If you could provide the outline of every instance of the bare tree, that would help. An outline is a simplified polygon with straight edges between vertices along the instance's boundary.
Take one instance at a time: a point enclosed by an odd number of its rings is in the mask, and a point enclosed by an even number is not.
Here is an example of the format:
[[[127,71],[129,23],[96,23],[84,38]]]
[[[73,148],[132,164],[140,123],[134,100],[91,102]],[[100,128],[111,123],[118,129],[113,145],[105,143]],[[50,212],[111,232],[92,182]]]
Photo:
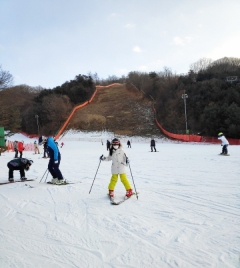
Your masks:
[[[212,62],[212,60],[208,58],[201,58],[201,59],[194,63],[190,65],[190,71],[191,69],[194,73],[198,73],[200,71],[206,70],[210,65]]]
[[[1,64],[0,66],[0,91],[5,88],[9,87],[13,85],[13,76],[7,71],[2,70]]]

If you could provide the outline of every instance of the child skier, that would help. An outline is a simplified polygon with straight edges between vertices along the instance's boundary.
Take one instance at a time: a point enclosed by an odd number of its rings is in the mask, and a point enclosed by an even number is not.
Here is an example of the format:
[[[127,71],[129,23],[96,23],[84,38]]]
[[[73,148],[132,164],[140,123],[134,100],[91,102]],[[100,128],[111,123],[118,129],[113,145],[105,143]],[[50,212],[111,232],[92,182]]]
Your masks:
[[[221,131],[218,135],[218,139],[221,140],[222,144],[221,142],[221,146],[223,146],[222,149],[222,153],[219,154],[227,155],[228,153],[228,147],[229,143],[227,139],[225,137]]]
[[[32,160],[29,160],[25,158],[16,158],[18,159],[14,159],[9,162],[8,163],[7,165],[9,169],[9,179],[7,179],[11,182],[14,182],[13,175],[14,170],[19,170],[21,178],[19,178],[23,181],[26,180],[25,175],[25,170],[28,171],[33,162]]]
[[[102,155],[100,158],[101,161],[111,161],[112,159],[112,169],[111,167],[112,176],[110,182],[108,186],[109,192],[109,196],[114,199],[114,189],[116,184],[118,180],[118,174],[120,177],[121,181],[123,184],[126,190],[126,197],[130,197],[133,193],[131,187],[131,186],[127,178],[126,173],[125,167],[129,162],[128,158],[127,157],[122,148],[122,146],[119,140],[115,138],[114,138],[111,143],[109,151],[109,156],[105,157]]]

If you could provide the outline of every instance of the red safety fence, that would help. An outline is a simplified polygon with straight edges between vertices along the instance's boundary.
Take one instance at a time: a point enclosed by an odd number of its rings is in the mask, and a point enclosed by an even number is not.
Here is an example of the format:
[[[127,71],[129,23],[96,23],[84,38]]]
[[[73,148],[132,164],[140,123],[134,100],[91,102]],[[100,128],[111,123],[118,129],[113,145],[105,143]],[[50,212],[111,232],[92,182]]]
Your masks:
[[[186,142],[194,142],[215,143],[220,143],[220,141],[216,138],[218,137],[207,137],[198,135],[184,134],[178,134],[172,133],[164,129],[158,121],[157,122],[156,115],[156,111],[154,107],[153,108],[155,116],[155,121],[157,125],[162,132],[164,134],[168,137],[174,139]],[[63,132],[67,126],[69,122],[73,116],[76,110],[77,110],[91,103],[96,94],[98,90],[98,89],[112,86],[113,84],[112,85],[106,86],[97,86],[95,91],[93,95],[89,101],[84,102],[84,103],[73,108],[72,112],[71,113],[63,125],[60,129],[55,137],[55,140],[57,140]],[[234,139],[228,138],[229,144],[232,145],[240,145],[240,139]],[[25,144],[25,150],[30,151],[34,151],[34,145],[32,144]],[[26,133],[22,132],[20,133],[30,138],[38,138],[39,136],[35,134],[31,134],[29,135]],[[8,151],[10,150],[14,151],[13,146],[13,142],[8,142]]]
[[[184,134],[175,134],[168,131],[163,128],[156,118],[155,117],[155,121],[157,125],[164,134],[168,137],[173,139],[180,140],[186,142],[195,142],[214,143],[221,143],[221,141],[216,137],[207,137],[198,135]],[[240,139],[234,139],[228,138],[228,141],[230,145],[240,145]],[[154,107],[153,109],[156,116],[156,111]]]
[[[84,103],[73,108],[72,112],[71,113],[63,125],[60,129],[55,137],[55,140],[57,140],[63,132],[67,126],[69,122],[73,116],[76,110],[80,109],[81,108],[82,108],[88,104],[90,104],[94,98],[96,94],[98,91],[98,89],[112,87],[110,86],[118,85],[118,83],[113,83],[113,84],[106,86],[96,86],[96,89],[93,95],[90,99],[89,101],[84,102]]]
[[[74,107],[71,113],[63,125],[60,129],[55,137],[55,140],[57,140],[63,132],[67,126],[69,122],[73,116],[76,110],[77,110],[83,107],[92,102],[92,101],[96,94],[98,89],[96,89],[93,95],[89,101],[87,101],[80,105]]]

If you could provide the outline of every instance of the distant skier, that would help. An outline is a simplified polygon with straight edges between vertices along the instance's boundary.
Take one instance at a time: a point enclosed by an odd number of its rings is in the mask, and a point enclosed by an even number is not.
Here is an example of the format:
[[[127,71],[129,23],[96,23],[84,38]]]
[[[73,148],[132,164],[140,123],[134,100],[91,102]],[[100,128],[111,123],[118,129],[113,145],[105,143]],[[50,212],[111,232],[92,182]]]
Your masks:
[[[41,146],[43,141],[43,136],[40,136],[38,141],[38,145]]]
[[[61,155],[57,146],[53,138],[51,137],[50,137],[44,142],[47,144],[47,148],[48,154],[50,158],[48,166],[48,169],[51,175],[52,175],[52,179],[51,183],[58,185],[64,184],[65,182],[63,178],[62,174],[59,168],[60,163],[61,159]]]
[[[47,145],[47,138],[44,138],[42,142],[43,146],[43,158],[48,158]]]
[[[35,141],[34,144],[34,150],[36,155],[37,153],[40,154],[39,147],[37,143],[37,141]]]
[[[109,140],[108,139],[106,144],[107,146],[107,150],[110,150],[110,146],[111,144]]]
[[[151,151],[152,152],[153,152],[153,148],[156,153],[155,141],[153,138],[150,143]]]
[[[223,146],[222,149],[222,153],[219,154],[227,155],[228,153],[228,147],[229,143],[227,139],[225,137],[221,131],[218,135],[218,139],[221,140],[221,146]]]
[[[19,170],[20,174],[20,178],[22,181],[26,180],[25,175],[25,170],[28,171],[33,162],[32,160],[29,160],[25,158],[17,158],[19,159],[14,159],[9,162],[8,163],[7,165],[9,169],[9,176],[8,180],[11,182],[14,182],[14,175],[13,177],[14,170]]]
[[[61,145],[60,149],[61,148],[65,145],[64,144],[62,141]]]
[[[24,149],[25,149],[23,143],[24,145],[24,141],[20,142],[18,142],[18,150],[20,154],[19,158],[22,158],[22,154]]]
[[[112,161],[112,165],[111,169],[112,175],[110,182],[108,186],[109,191],[109,195],[112,199],[114,196],[114,191],[116,184],[118,180],[118,174],[120,177],[121,181],[123,184],[126,190],[126,196],[129,197],[133,194],[131,186],[127,178],[125,168],[129,161],[127,157],[122,148],[122,146],[119,140],[115,138],[114,138],[111,143],[109,151],[109,156],[105,157],[102,155],[100,158],[101,161]]]
[[[13,145],[14,147],[15,154],[15,158],[19,157],[18,156],[18,141],[14,141]]]
[[[129,140],[127,142],[128,148],[131,148],[131,144]]]

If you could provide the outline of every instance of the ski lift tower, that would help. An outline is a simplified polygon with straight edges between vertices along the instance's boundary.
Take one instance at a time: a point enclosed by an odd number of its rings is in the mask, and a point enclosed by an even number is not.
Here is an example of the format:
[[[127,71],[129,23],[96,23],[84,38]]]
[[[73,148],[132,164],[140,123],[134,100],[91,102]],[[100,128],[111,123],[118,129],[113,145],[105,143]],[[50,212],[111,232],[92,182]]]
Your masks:
[[[187,96],[189,95],[185,94],[185,90],[184,89],[184,94],[182,94],[182,98],[184,101],[185,116],[186,130],[186,134],[188,134],[187,121],[186,105],[186,99],[189,97]]]

